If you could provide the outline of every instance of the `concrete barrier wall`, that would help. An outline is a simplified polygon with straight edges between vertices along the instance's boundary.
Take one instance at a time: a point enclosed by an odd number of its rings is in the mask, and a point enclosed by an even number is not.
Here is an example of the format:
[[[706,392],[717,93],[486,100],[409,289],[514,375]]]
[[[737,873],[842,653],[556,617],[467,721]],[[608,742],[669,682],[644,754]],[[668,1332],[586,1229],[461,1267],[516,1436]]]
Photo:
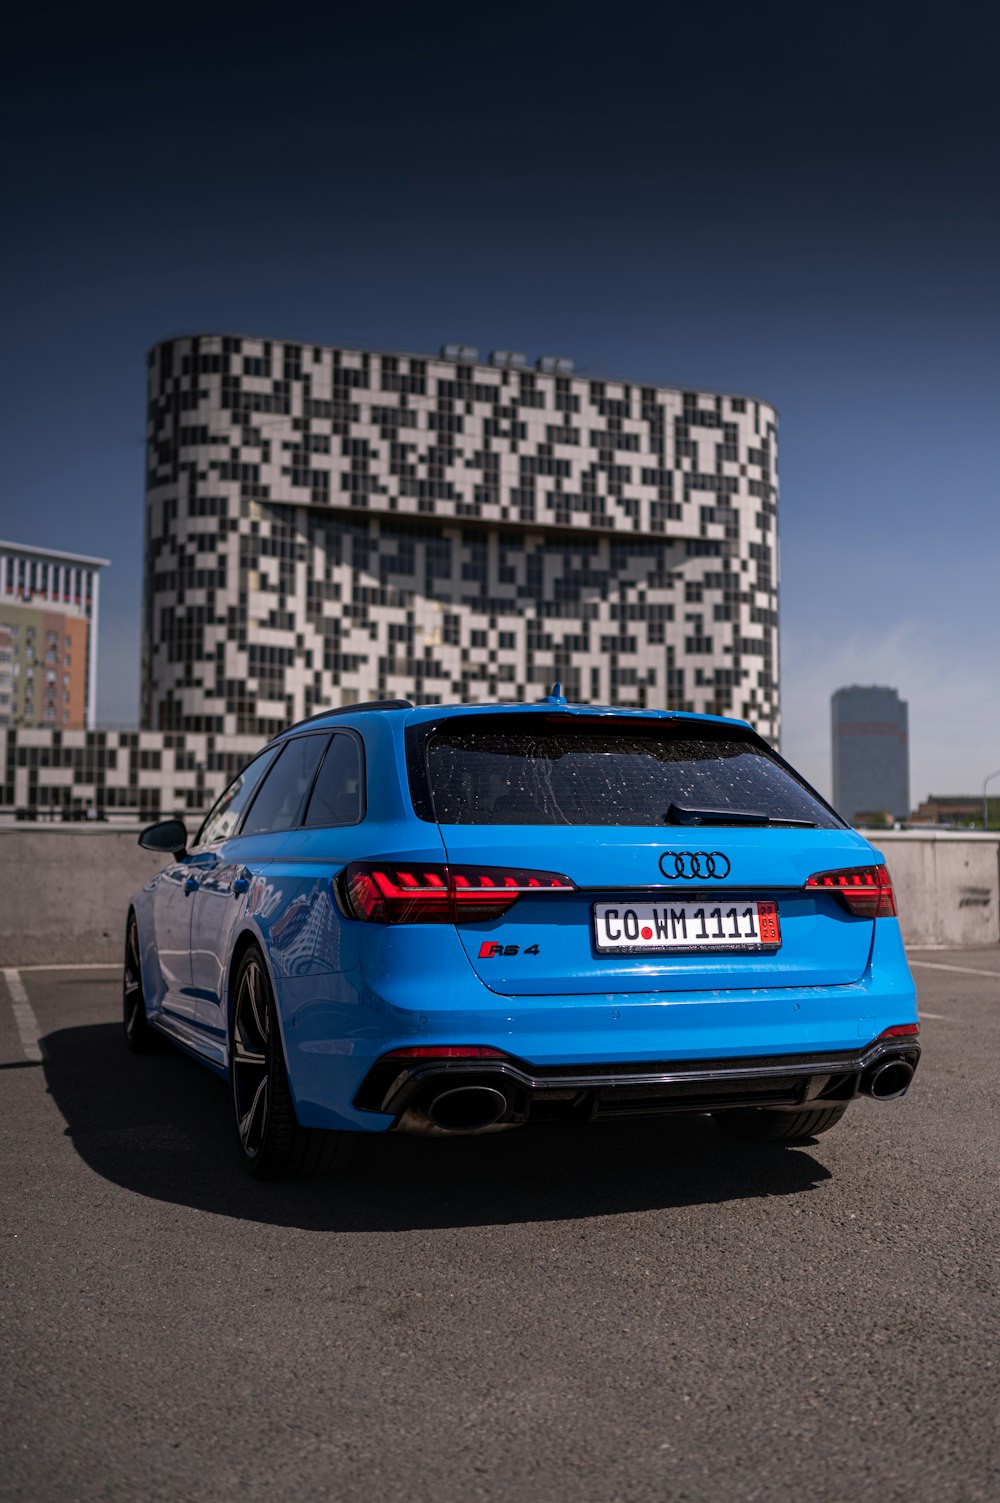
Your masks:
[[[1000,835],[990,832],[864,831],[866,835],[883,854],[889,866],[896,892],[904,941],[910,945],[974,946],[1000,943]]]
[[[13,966],[46,963],[118,960],[122,955],[125,919],[130,898],[164,863],[164,859],[137,846],[138,825],[130,829],[72,826],[17,825],[0,827],[0,965]]]
[[[118,960],[121,952],[125,916],[131,894],[163,865],[161,858],[137,846],[137,828],[56,827],[43,825],[0,826],[0,966]],[[904,938],[909,945],[975,946],[1000,943],[1000,837],[995,834],[867,831],[890,865],[897,892]]]

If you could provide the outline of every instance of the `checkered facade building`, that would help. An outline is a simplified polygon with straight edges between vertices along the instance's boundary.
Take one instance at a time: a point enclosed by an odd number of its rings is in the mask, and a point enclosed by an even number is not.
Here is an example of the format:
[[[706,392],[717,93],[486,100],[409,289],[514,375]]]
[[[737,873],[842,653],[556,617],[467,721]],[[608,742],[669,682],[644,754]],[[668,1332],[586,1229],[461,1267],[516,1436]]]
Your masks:
[[[186,819],[192,833],[223,788],[260,747],[260,738],[118,730],[63,731],[40,728],[21,728],[0,732],[0,810],[53,819],[98,817],[126,823],[138,817],[151,822],[173,814]]]
[[[773,743],[779,738],[776,413],[756,399],[586,378],[553,360],[530,370],[521,356],[497,355],[484,364],[459,347],[438,359],[215,335],[166,340],[150,352],[141,732],[9,732],[0,749],[0,807],[122,816],[200,813],[265,738],[316,710],[382,697],[409,697],[420,703],[536,699],[560,679],[570,700],[731,714],[748,718]]]
[[[776,417],[772,408],[754,399],[675,390],[499,365],[214,336],[164,341],[150,355],[143,723],[153,729],[265,736],[316,709],[369,698],[407,696],[419,702],[537,698],[559,678],[569,699],[736,714],[750,719],[771,739],[778,738]]]

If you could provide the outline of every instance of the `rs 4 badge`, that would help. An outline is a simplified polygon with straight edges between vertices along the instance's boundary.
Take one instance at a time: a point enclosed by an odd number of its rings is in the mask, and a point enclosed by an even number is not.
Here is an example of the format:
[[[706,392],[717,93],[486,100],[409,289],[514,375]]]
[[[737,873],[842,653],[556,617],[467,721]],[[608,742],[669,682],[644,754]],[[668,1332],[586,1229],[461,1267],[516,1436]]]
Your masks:
[[[540,953],[539,946],[534,944],[522,949],[516,945],[504,945],[498,942],[483,941],[478,954],[479,959],[505,957],[514,957],[520,954],[536,956]]]

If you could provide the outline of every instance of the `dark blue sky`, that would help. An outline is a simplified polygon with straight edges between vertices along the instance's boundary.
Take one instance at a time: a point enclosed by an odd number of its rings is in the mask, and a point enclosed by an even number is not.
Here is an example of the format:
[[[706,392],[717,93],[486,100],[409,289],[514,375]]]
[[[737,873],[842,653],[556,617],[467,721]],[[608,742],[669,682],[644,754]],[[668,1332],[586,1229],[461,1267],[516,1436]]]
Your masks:
[[[1000,761],[998,444],[1000,296],[1000,122],[994,77],[1000,26],[989,4],[717,4],[368,7],[360,18],[325,8],[211,1],[158,13],[41,3],[9,24],[0,98],[7,140],[1,536],[108,555],[102,643],[101,719],[125,723],[136,716],[143,478],[144,350],[162,336],[185,330],[226,330],[425,352],[449,340],[573,356],[581,373],[761,394],[780,408],[784,751],[828,787],[828,694],[844,682],[892,682],[911,701],[913,792],[973,790]]]

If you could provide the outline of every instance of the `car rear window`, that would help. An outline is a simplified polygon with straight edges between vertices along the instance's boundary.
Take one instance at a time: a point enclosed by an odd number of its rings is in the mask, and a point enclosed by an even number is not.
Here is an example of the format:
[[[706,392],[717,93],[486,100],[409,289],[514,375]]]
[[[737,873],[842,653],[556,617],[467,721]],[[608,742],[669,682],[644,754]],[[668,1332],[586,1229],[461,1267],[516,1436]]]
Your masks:
[[[506,717],[446,721],[410,743],[411,781],[417,813],[443,824],[656,826],[672,823],[738,823],[739,812],[835,829],[842,822],[808,785],[751,733],[700,727],[691,722],[575,726],[569,720],[540,724],[540,717]],[[712,818],[689,818],[691,811],[713,811]]]

